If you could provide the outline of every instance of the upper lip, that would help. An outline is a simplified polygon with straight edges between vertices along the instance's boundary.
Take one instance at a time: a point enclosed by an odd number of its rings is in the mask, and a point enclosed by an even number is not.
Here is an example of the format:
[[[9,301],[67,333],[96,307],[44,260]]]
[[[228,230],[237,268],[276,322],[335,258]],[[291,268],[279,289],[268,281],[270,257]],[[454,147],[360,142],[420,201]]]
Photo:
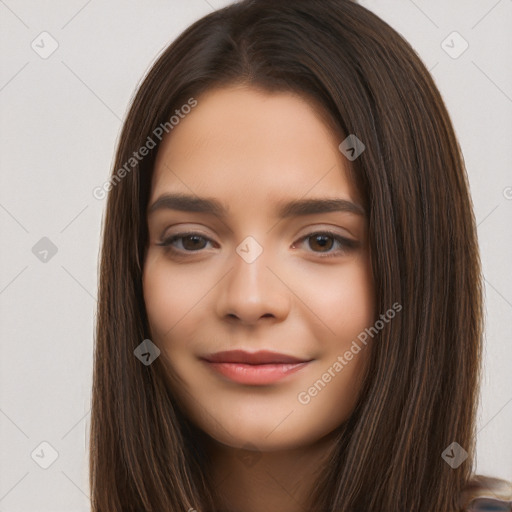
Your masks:
[[[256,352],[249,352],[241,350],[231,350],[229,351],[224,351],[205,356],[202,358],[210,362],[225,363],[265,364],[275,364],[296,363],[307,362],[311,359],[304,359],[279,353],[264,350]]]

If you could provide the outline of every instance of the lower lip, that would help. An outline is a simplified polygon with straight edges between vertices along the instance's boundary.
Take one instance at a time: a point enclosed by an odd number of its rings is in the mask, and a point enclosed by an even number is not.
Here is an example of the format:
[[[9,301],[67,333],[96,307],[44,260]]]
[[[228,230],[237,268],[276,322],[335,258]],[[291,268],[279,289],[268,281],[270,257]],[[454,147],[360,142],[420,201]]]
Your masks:
[[[205,361],[207,365],[217,372],[235,382],[250,385],[262,385],[274,383],[304,368],[310,361],[295,363],[263,364],[254,365],[239,363],[221,363]]]

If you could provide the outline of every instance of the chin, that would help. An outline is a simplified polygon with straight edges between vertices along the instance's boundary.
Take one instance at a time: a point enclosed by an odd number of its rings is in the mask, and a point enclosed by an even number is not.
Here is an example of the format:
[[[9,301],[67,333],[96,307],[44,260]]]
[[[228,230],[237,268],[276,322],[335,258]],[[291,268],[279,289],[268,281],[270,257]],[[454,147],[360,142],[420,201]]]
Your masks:
[[[277,435],[267,435],[272,431],[267,429],[265,434],[261,430],[257,430],[250,428],[244,429],[239,429],[235,436],[230,436],[223,432],[213,432],[209,433],[210,437],[214,438],[217,442],[233,448],[254,451],[268,452],[293,449],[302,445],[306,440],[301,443],[299,439],[294,439],[289,431],[284,431]]]

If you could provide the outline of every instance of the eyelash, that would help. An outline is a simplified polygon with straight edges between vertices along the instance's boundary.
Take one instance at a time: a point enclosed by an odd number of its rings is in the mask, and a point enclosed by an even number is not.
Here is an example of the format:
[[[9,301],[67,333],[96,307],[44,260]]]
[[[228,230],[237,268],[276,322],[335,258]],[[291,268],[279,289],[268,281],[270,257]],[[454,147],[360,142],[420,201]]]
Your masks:
[[[335,251],[330,251],[326,253],[311,251],[312,252],[319,255],[320,258],[336,257],[346,253],[358,247],[359,243],[353,240],[348,239],[328,230],[324,230],[310,233],[300,238],[297,242],[301,243],[309,238],[313,238],[315,236],[327,236],[332,238],[340,244],[342,248]],[[156,244],[156,245],[161,246],[166,250],[180,256],[184,256],[188,254],[200,253],[203,249],[199,249],[195,251],[190,251],[183,249],[177,249],[173,246],[171,244],[177,240],[185,238],[189,236],[197,236],[209,242],[213,242],[214,241],[198,232],[185,232],[181,233],[178,233]]]

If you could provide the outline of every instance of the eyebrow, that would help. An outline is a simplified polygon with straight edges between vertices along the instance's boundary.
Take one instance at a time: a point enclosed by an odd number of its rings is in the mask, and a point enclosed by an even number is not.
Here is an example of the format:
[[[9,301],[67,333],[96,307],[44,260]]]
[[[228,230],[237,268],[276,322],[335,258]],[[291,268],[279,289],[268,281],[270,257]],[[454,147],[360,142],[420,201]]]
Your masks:
[[[344,212],[362,216],[365,216],[365,210],[361,205],[345,199],[335,198],[317,198],[313,199],[305,199],[293,200],[279,205],[277,215],[281,218],[333,212]],[[227,216],[227,208],[222,203],[215,199],[182,194],[169,194],[168,193],[160,196],[148,209],[148,214],[164,209],[170,209],[189,212],[208,213],[222,218]]]

